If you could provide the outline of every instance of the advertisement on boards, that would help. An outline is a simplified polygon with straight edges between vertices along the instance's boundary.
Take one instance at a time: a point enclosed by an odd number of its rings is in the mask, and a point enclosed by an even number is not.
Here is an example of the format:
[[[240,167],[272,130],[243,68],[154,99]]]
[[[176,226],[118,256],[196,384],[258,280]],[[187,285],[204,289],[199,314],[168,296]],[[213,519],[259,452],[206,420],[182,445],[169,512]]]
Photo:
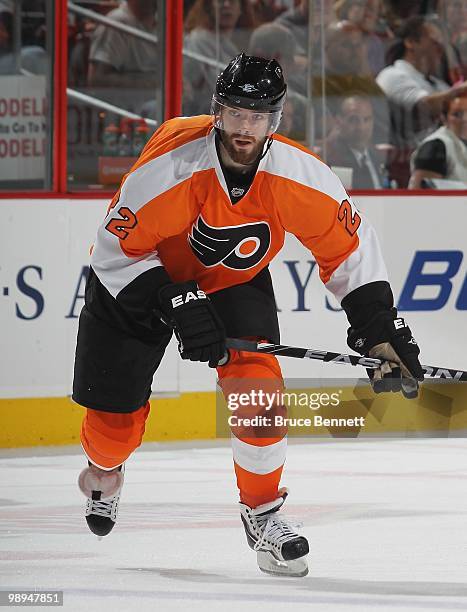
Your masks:
[[[6,220],[0,271],[0,316],[3,323],[0,377],[0,397],[41,397],[70,395],[71,389],[74,349],[79,313],[83,303],[90,249],[100,222],[105,216],[107,200],[2,200],[2,218]],[[355,197],[359,210],[371,220],[379,236],[399,312],[406,319],[419,343],[422,363],[467,370],[465,359],[467,295],[465,228],[467,224],[467,211],[463,197],[414,197]],[[346,343],[347,320],[338,303],[322,284],[314,257],[292,236],[287,236],[284,247],[271,265],[283,344],[349,353]],[[201,391],[214,389],[215,373],[204,365],[182,362],[178,357],[176,343],[172,341],[154,382],[155,392]],[[355,368],[284,358],[281,363],[285,377],[355,377]]]
[[[0,105],[0,180],[20,180],[43,179],[45,175],[46,141],[46,116],[47,112],[46,91],[46,76],[2,76],[1,82]]]

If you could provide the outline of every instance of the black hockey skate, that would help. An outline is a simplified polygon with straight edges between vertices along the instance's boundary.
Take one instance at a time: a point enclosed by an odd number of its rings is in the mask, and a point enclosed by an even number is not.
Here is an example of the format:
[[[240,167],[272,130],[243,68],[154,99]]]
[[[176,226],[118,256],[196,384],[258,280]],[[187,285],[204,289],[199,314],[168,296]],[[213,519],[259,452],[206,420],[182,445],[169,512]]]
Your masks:
[[[257,552],[257,560],[260,570],[268,574],[295,577],[302,577],[308,574],[308,568],[306,556],[309,552],[309,545],[306,538],[297,534],[289,523],[277,515],[288,494],[288,490],[284,488],[279,491],[279,497],[275,500],[252,509],[245,504],[240,503],[242,521],[244,526],[249,546]]]
[[[87,498],[85,518],[89,528],[92,532],[100,538],[110,533],[114,526],[117,518],[118,506],[121,490],[124,478],[124,464],[112,470],[104,470],[90,463],[88,467],[83,470],[79,477],[78,483],[81,490]]]

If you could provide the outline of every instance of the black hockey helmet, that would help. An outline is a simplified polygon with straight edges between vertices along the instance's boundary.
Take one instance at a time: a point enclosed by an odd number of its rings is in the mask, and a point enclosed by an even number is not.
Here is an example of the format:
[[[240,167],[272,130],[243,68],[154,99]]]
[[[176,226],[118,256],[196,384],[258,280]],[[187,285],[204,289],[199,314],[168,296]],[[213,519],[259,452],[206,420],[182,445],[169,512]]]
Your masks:
[[[286,95],[287,87],[284,80],[282,68],[276,60],[250,56],[240,52],[218,76],[212,102],[211,112],[217,119],[221,106],[238,107],[261,112],[274,114],[271,123],[271,132],[275,131],[279,124]]]
[[[222,104],[269,112],[282,110],[285,98],[286,88],[282,68],[276,60],[269,60],[240,53],[227,66],[217,79],[214,97]]]

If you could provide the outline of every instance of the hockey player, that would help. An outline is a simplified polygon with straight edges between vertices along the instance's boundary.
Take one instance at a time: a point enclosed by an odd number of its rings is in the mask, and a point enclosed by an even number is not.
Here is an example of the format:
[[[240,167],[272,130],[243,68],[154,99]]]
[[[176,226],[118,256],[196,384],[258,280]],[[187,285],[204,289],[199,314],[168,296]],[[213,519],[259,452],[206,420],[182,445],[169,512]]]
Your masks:
[[[370,373],[375,391],[401,391],[408,397],[415,397],[423,374],[418,359],[419,349],[403,319],[398,318],[375,230],[356,209],[333,171],[303,146],[276,134],[287,90],[278,62],[239,54],[218,77],[210,115],[168,120],[156,131],[132,170],[125,176],[97,233],[80,321],[76,351],[73,399],[87,409],[80,436],[89,463],[79,477],[80,488],[88,498],[85,518],[93,534],[108,535],[116,520],[126,458],[140,445],[148,412],[151,381],[174,329],[182,358],[215,366],[224,392],[231,381],[256,380],[281,382],[281,371],[275,356],[232,351],[225,364],[225,337],[230,336],[279,342],[279,327],[268,264],[282,248],[285,232],[293,233],[316,258],[323,283],[340,302],[349,319],[348,345],[360,353],[385,360],[380,369]],[[275,574],[301,576],[307,574],[308,541],[283,519],[279,511],[288,493],[279,486],[286,450],[285,430],[257,436],[234,429],[232,439],[234,465],[240,494],[240,511],[249,544],[257,553],[261,570]]]

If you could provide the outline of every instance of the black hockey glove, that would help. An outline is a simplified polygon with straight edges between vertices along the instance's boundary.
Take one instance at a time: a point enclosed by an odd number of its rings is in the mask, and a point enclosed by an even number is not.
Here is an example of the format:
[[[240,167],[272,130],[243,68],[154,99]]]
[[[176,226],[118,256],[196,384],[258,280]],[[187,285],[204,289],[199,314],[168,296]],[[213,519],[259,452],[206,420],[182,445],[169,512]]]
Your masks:
[[[406,398],[412,399],[418,396],[418,382],[424,380],[424,374],[418,359],[419,348],[403,318],[397,317],[397,310],[393,308],[378,313],[365,325],[357,329],[349,328],[347,342],[349,347],[363,355],[384,360],[383,364],[378,369],[366,369],[375,393],[387,392],[391,391],[396,392],[401,391]]]
[[[188,359],[192,361],[208,362],[210,367],[216,367],[226,354],[225,333],[224,326],[207,295],[200,289],[195,281],[189,281],[184,283],[175,283],[163,286],[159,291],[159,301],[164,321],[173,327],[179,343],[179,349],[182,359]]]

